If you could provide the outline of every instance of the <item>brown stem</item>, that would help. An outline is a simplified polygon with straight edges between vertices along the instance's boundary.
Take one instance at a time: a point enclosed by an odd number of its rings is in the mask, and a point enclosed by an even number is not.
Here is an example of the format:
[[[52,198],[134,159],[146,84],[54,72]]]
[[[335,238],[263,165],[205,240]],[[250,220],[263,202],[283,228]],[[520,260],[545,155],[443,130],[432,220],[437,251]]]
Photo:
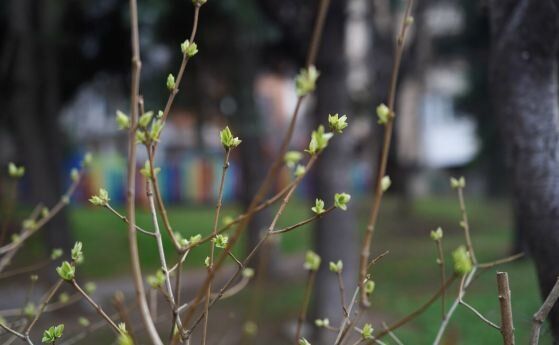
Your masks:
[[[295,344],[298,344],[299,338],[300,340],[302,326],[306,319],[307,310],[309,303],[316,276],[316,270],[310,270],[308,276],[307,282],[304,295],[304,298],[299,315],[295,335]]]
[[[47,305],[58,290],[64,281],[60,279],[49,291],[43,299],[43,301],[40,306],[38,311],[33,319],[24,330],[25,337],[29,337],[29,333],[34,325],[35,325],[41,315],[44,311]]]
[[[25,341],[27,340],[26,336],[20,333],[4,324],[4,322],[0,322],[0,328],[1,328],[15,336]]]
[[[218,226],[221,208],[222,208],[223,190],[226,173],[229,166],[230,149],[226,149],[226,152],[224,157],[221,178],[219,186],[217,204],[214,218],[213,229],[212,233],[215,238],[218,232]],[[206,297],[204,311],[204,320],[202,338],[202,345],[205,345],[207,340],[207,333],[209,314],[209,305],[211,293],[211,288],[212,282],[210,281],[207,288],[206,293]],[[212,243],[210,247],[210,260],[209,264],[208,271],[209,272],[213,270],[214,257],[215,249],[215,244]]]
[[[289,126],[277,156],[272,164],[256,194],[253,198],[246,213],[250,215],[241,221],[237,227],[227,246],[226,251],[232,248],[250,221],[254,211],[268,191],[274,178],[278,172],[292,137],[299,112],[304,97],[299,97],[296,104]],[[313,31],[307,63],[307,67],[314,64],[317,55],[312,54],[313,48],[318,49],[322,31],[323,31],[324,21],[329,3],[329,0],[321,0],[317,18]],[[183,323],[186,327],[192,318],[195,312],[199,302],[206,291],[206,287],[214,277],[214,272],[218,271],[226,257],[226,253],[222,253],[219,257],[213,269],[198,292],[195,301],[189,311],[185,316]],[[176,345],[181,337],[174,337],[172,344]]]
[[[336,208],[333,206],[331,206],[322,213],[319,214],[315,214],[315,215],[297,223],[287,227],[280,229],[271,231],[270,234],[273,235],[289,232],[307,224],[311,222],[319,219],[326,215],[328,213],[334,210]]]
[[[10,271],[0,273],[0,279],[4,279],[12,277],[18,275],[35,271],[45,267],[48,266],[51,261],[52,260],[44,260],[42,261],[25,267],[21,267]]]
[[[465,232],[466,244],[472,260],[473,264],[477,266],[477,261],[474,250],[471,238],[469,224],[468,217],[465,204],[463,192],[463,188],[459,186],[458,191],[458,196],[460,208],[462,215],[462,220],[461,224]]]
[[[360,264],[360,274],[359,279],[360,285],[365,282],[367,275],[367,269],[373,236],[377,221],[383,194],[381,183],[382,178],[386,175],[386,171],[395,115],[394,108],[396,93],[396,88],[401,59],[403,52],[406,35],[409,25],[407,19],[410,16],[413,0],[408,0],[404,16],[401,23],[400,32],[397,39],[390,81],[388,97],[388,106],[391,115],[388,121],[385,125],[384,136],[379,168],[376,179],[375,195],[361,251]],[[361,286],[361,304],[364,308],[369,306],[369,301],[366,294],[365,289]]]
[[[338,283],[340,295],[340,299],[341,305],[344,315],[345,319],[349,317],[349,313],[346,305],[345,298],[345,285],[343,281],[343,278],[341,270],[336,272],[336,273],[338,279]]]
[[[179,306],[181,302],[181,287],[182,267],[183,261],[180,256],[177,262],[176,267],[177,273],[176,271],[175,288],[175,302],[176,306]],[[175,327],[174,325],[177,321],[178,317],[178,312],[175,308],[173,311],[173,319],[171,325],[171,329],[169,338],[171,341],[174,335]],[[189,253],[187,251],[185,254]]]
[[[119,328],[97,303],[81,288],[75,280],[72,280],[70,283],[88,302],[96,311],[112,328],[117,334],[117,335],[121,334],[121,332]]]
[[[165,283],[166,291],[170,299],[172,308],[173,310],[175,307],[175,301],[171,285],[169,271],[167,265],[165,254],[158,222],[153,195],[152,187],[153,183],[153,179],[149,179],[151,180],[146,181],[146,188],[150,211],[155,231],[154,233],[156,240],[160,263],[164,274],[165,274]]]
[[[243,260],[243,266],[244,268],[269,237],[283,211],[297,187],[313,166],[319,155],[313,155],[310,159],[305,168],[305,173],[296,178],[293,185],[285,196],[266,233],[254,247],[247,257]],[[243,270],[238,268],[231,278],[227,282],[221,291],[226,291],[228,288]],[[190,336],[204,314],[203,312],[202,315],[194,322],[192,327],[181,337],[186,338]],[[200,301],[200,295],[198,294],[189,306],[189,313],[192,314],[195,307]],[[222,292],[211,302],[210,307],[218,301],[222,297]],[[230,248],[225,248],[226,255],[230,252]],[[213,269],[210,274],[214,273]],[[188,320],[188,313],[186,318]],[[182,323],[185,325],[188,323]]]
[[[372,266],[373,266],[378,262],[384,258],[384,257],[390,253],[390,251],[388,250],[386,250],[371,260],[367,267],[368,270],[370,270]]]
[[[21,229],[19,233],[19,240],[0,247],[0,255],[9,253],[10,252],[15,252],[20,249],[23,243],[31,236],[38,231],[61,211],[66,206],[69,204],[69,199],[74,193],[83,175],[83,168],[78,175],[78,178],[71,184],[66,192],[54,206],[50,210],[47,216],[42,218],[36,222],[35,226],[31,229]],[[34,210],[31,215],[30,219],[36,219],[41,209],[39,205]],[[4,262],[5,255],[0,263],[0,272],[8,265],[10,261]]]
[[[117,211],[109,204],[105,205],[105,207],[112,213],[123,221],[123,222],[128,223],[128,219]],[[142,228],[136,224],[135,226],[137,231],[141,231],[140,232],[149,236],[155,236],[155,234],[154,233],[149,231]]]
[[[498,265],[511,262],[521,258],[524,256],[524,253],[519,253],[509,257],[497,260],[490,262],[477,264],[479,268],[484,269],[491,268]]]
[[[171,91],[167,101],[164,109],[164,113],[162,119],[165,123],[172,107],[175,97],[179,90],[178,87],[180,86],[185,70],[190,58],[187,54],[184,54],[175,82],[175,88]],[[191,43],[194,42],[197,30],[199,19],[200,5],[197,3],[194,4],[195,7],[193,23],[191,34],[189,40]]]
[[[136,300],[138,304],[142,321],[147,331],[150,341],[155,345],[162,345],[162,342],[158,334],[150,314],[146,299],[139,257],[139,252],[137,243],[135,198],[136,166],[136,135],[138,116],[138,108],[140,81],[140,74],[141,66],[138,18],[137,0],[129,0],[130,13],[131,33],[132,58],[131,65],[132,70],[131,75],[130,105],[131,109],[131,126],[129,132],[128,144],[127,183],[127,217],[129,221],[128,232],[128,238],[133,278],[136,295]]]
[[[447,312],[447,316],[441,323],[435,339],[432,345],[439,345],[445,332],[450,320],[457,308],[461,303],[464,295],[467,290],[474,279],[477,271],[477,266],[474,266],[472,271],[461,277],[461,281],[458,296],[454,301]]]
[[[251,213],[247,212],[240,215],[229,223],[223,226],[218,230],[218,234],[220,234],[231,228],[233,226],[250,217],[260,211],[272,205],[288,192],[294,184],[295,180],[287,185],[280,191],[270,198],[263,202],[253,209]],[[211,234],[212,235],[207,236],[198,242],[194,244],[189,245],[186,249],[187,250],[194,248],[213,239],[215,235]]]
[[[489,326],[498,330],[500,330],[500,327],[488,319],[480,312],[472,306],[464,301],[463,299],[460,299],[460,304],[464,306],[475,314],[480,319]]]
[[[503,337],[503,345],[515,345],[514,333],[514,329],[512,309],[511,302],[511,294],[509,285],[508,274],[505,272],[497,272],[497,281],[499,297],[500,308],[501,316],[501,325],[500,329]]]
[[[137,340],[134,335],[134,330],[133,325],[130,319],[128,309],[125,303],[124,295],[121,291],[117,291],[114,296],[113,300],[113,304],[118,313],[120,318],[126,326],[127,334],[131,337],[133,344],[137,344]]]
[[[541,328],[550,311],[556,303],[559,297],[559,279],[558,279],[543,303],[536,313],[533,315],[532,324],[532,330],[530,340],[530,345],[536,345],[539,343],[539,339]]]
[[[305,169],[305,173],[296,178],[294,184],[285,196],[266,233],[245,259],[244,264],[245,264],[254,256],[258,249],[266,240],[270,236],[270,232],[274,230],[276,223],[283,212],[293,193],[306,174],[312,167],[317,159],[318,155],[312,155]],[[201,301],[205,293],[207,286],[215,275],[216,267],[208,272],[208,277],[205,281],[203,287],[204,289],[199,291],[190,307],[185,317],[183,324],[186,326],[190,321],[193,316],[197,306]],[[232,245],[231,240],[226,247],[223,254],[218,259],[216,266],[221,265],[225,258],[231,250]],[[237,270],[234,275],[235,278],[242,271]],[[174,340],[175,345],[177,340]],[[202,295],[200,291],[204,292]]]
[[[437,239],[436,242],[438,257],[438,263],[440,267],[441,289],[442,289],[441,298],[441,300],[442,320],[444,320],[446,316],[445,299],[445,289],[444,287],[446,279],[445,268],[445,263],[442,243],[442,239]]]
[[[426,302],[411,313],[387,327],[386,329],[380,332],[377,336],[379,340],[390,332],[395,330],[406,324],[414,319],[421,314],[426,310],[442,295],[443,291],[447,288],[453,283],[457,276],[453,275],[448,279],[442,287],[429,298]]]

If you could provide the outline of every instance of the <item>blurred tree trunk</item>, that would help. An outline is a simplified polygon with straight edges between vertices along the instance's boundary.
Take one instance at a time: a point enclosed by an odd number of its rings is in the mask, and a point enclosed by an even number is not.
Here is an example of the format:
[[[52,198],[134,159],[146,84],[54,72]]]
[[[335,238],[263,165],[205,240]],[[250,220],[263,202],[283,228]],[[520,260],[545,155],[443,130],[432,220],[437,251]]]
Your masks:
[[[315,318],[329,318],[334,325],[340,324],[343,315],[341,307],[337,276],[328,270],[328,262],[342,260],[344,264],[343,274],[346,291],[346,301],[356,285],[357,269],[357,239],[356,224],[353,211],[357,206],[353,202],[346,212],[338,210],[317,222],[314,233],[315,247],[323,262],[318,272],[313,296],[315,300],[314,311]],[[345,55],[346,3],[342,1],[333,1],[328,13],[317,63],[321,76],[317,84],[315,118],[317,123],[327,124],[327,116],[334,113],[345,114],[349,111],[349,97],[346,85],[347,67]],[[351,139],[346,133],[334,138],[317,163],[315,172],[316,180],[316,196],[325,200],[327,205],[332,205],[334,193],[349,192],[351,187],[350,180],[350,170],[352,163],[352,148]],[[319,344],[331,343],[336,335],[321,328],[316,337]],[[348,114],[351,127],[352,115]]]
[[[515,201],[515,220],[527,243],[531,255],[535,261],[542,295],[546,296],[555,282],[559,273],[559,182],[559,115],[557,70],[557,51],[559,40],[558,1],[544,0],[491,0],[490,4],[491,26],[491,87],[494,109],[499,117],[501,130],[505,141],[508,161],[510,165]],[[559,306],[555,305],[550,315],[555,344],[559,344]]]
[[[61,173],[62,159],[62,136],[59,131],[57,118],[58,108],[58,87],[56,57],[56,47],[52,39],[55,33],[56,23],[55,11],[60,5],[53,1],[11,0],[9,29],[17,43],[11,78],[12,82],[10,111],[20,158],[26,165],[31,188],[33,203],[41,202],[47,207],[55,204],[64,192],[62,181],[68,180]],[[48,223],[44,230],[48,246],[52,248],[57,247],[68,248],[71,242],[67,223],[66,212],[62,211],[58,216]]]
[[[254,96],[254,84],[256,73],[256,50],[253,33],[243,27],[238,35],[240,42],[236,46],[238,57],[235,70],[235,97],[238,103],[238,109],[235,118],[240,136],[244,143],[239,147],[241,156],[242,177],[243,181],[242,198],[244,209],[247,209],[251,201],[264,179],[265,174],[270,162],[264,154],[262,133],[264,133],[261,116],[256,111]],[[251,251],[260,240],[270,221],[270,213],[268,209],[254,214],[248,227],[247,252]],[[269,240],[264,251],[259,251],[251,262],[250,266],[264,268],[267,274],[274,273],[269,268],[274,267],[279,253],[276,245]],[[267,262],[261,263],[261,258]]]
[[[235,16],[236,20],[234,26],[235,33],[233,35],[236,39],[233,46],[234,60],[232,72],[233,76],[234,96],[237,106],[234,118],[239,137],[244,141],[239,147],[242,172],[242,203],[246,210],[264,179],[269,161],[264,154],[262,133],[265,133],[261,116],[257,111],[256,107],[254,89],[255,80],[259,64],[258,59],[263,39],[258,24],[258,7],[250,0],[239,1],[238,7],[244,11]],[[247,253],[251,251],[259,241],[271,220],[269,210],[264,210],[253,216],[248,226],[247,239]],[[267,243],[267,251],[258,251],[249,266],[256,268],[263,268],[266,274],[274,274],[271,268],[276,266],[277,257],[279,253],[276,246],[272,243]],[[266,260],[261,265],[261,259]]]

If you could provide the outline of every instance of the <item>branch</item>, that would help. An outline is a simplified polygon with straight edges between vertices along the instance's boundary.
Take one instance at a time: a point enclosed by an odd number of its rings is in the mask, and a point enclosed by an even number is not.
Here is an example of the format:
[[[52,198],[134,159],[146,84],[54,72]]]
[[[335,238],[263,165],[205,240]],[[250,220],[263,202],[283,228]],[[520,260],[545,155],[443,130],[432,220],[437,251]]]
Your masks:
[[[297,345],[301,335],[302,326],[306,319],[307,310],[315,280],[316,276],[316,270],[309,270],[307,282],[304,295],[304,299],[299,314],[295,335],[295,344]]]
[[[446,281],[444,285],[440,287],[438,291],[433,294],[425,303],[415,310],[406,316],[392,324],[387,328],[383,331],[378,334],[377,338],[381,338],[388,334],[388,333],[397,329],[411,321],[420,315],[432,305],[447,288],[453,283],[457,276],[453,275]]]
[[[127,217],[129,221],[128,232],[129,247],[132,270],[133,280],[136,293],[136,300],[138,304],[142,321],[147,331],[151,343],[155,345],[161,345],[163,344],[158,334],[150,314],[146,299],[139,257],[139,253],[137,241],[135,205],[136,159],[136,134],[138,118],[138,113],[141,63],[139,34],[137,0],[129,0],[131,33],[132,59],[130,106],[131,108],[131,124],[129,132],[128,145],[128,161],[127,166],[128,170],[127,183]]]
[[[410,15],[413,2],[413,0],[408,0],[396,45],[389,89],[388,100],[388,106],[391,115],[388,121],[385,125],[384,136],[379,168],[376,180],[375,195],[361,251],[359,283],[362,284],[366,281],[367,275],[367,269],[374,230],[376,225],[383,195],[381,181],[386,173],[388,158],[392,135],[395,115],[394,109],[396,94],[396,88],[401,59],[403,53],[406,34],[409,27],[408,19]],[[361,291],[361,304],[364,308],[369,306],[369,301],[362,286]]]
[[[403,344],[399,338],[397,338],[397,337],[394,333],[389,330],[388,325],[384,322],[382,322],[383,329],[388,332],[388,334],[394,341],[397,345],[403,345]]]
[[[463,227],[465,235],[467,247],[474,265],[477,265],[477,261],[474,250],[471,238],[469,225],[467,212],[466,210],[463,192],[464,188],[462,187],[457,187],[460,208],[462,215],[462,220],[460,224]]]
[[[319,219],[326,215],[328,213],[334,210],[336,208],[333,206],[331,206],[322,213],[318,214],[316,214],[313,216],[309,218],[292,225],[281,229],[271,231],[270,234],[273,235],[289,232],[295,229],[305,225],[311,222]]]
[[[253,209],[251,213],[247,212],[240,215],[232,221],[227,224],[223,226],[218,230],[218,234],[220,234],[231,228],[233,226],[250,217],[260,211],[272,205],[288,192],[294,184],[296,180],[293,180],[280,191],[276,194],[267,200],[263,202]],[[207,236],[198,242],[193,244],[189,244],[185,249],[188,250],[194,248],[211,240],[215,237],[212,232],[212,235]]]
[[[248,208],[248,216],[240,222],[230,240],[230,244],[229,248],[233,246],[239,238],[250,221],[255,208],[258,206],[267,193],[282,164],[284,156],[291,141],[299,113],[304,97],[298,97],[291,120],[279,151],[275,159],[267,173],[262,184],[253,198]],[[312,51],[317,51],[324,25],[325,18],[329,4],[329,0],[321,0],[311,39],[311,43],[307,60],[307,68],[315,63],[316,55]],[[206,279],[202,287],[198,292],[196,300],[200,300],[202,294],[206,291],[206,287],[213,278],[213,272]],[[192,318],[198,303],[199,302],[195,302],[193,307],[185,317],[183,324],[187,325]],[[226,257],[224,252],[218,259],[213,271],[212,272],[219,270]],[[174,337],[172,344],[176,345],[179,337]]]
[[[216,237],[218,232],[218,226],[221,208],[222,208],[223,191],[225,178],[227,170],[229,166],[229,158],[231,150],[226,148],[223,164],[221,178],[219,186],[217,203],[216,208],[214,219],[213,230],[213,236]],[[203,330],[202,337],[202,345],[206,345],[207,336],[207,332],[209,313],[209,305],[211,293],[211,280],[207,286],[206,295]],[[210,259],[209,263],[208,272],[213,270],[215,248],[215,244],[211,242],[210,249]],[[242,264],[241,267],[242,270]]]
[[[334,344],[334,345],[338,345],[343,343],[342,342],[347,333],[351,328],[352,321],[349,317],[345,318],[340,328]],[[359,294],[360,286],[363,284],[359,284],[356,288],[349,306],[348,315],[351,315],[353,309],[356,303],[358,294]]]
[[[124,222],[127,223],[129,223],[127,217],[121,214],[108,204],[106,204],[105,207],[110,210],[110,211]],[[145,230],[136,224],[135,223],[135,228],[142,233],[152,237],[156,235],[153,232]]]
[[[509,257],[497,260],[491,262],[483,263],[478,264],[478,267],[484,269],[491,268],[498,265],[511,262],[521,258],[525,255],[522,251],[521,253],[516,254]]]
[[[534,314],[532,322],[532,331],[530,339],[530,345],[536,345],[539,343],[539,339],[541,328],[550,311],[556,303],[559,296],[559,279],[558,279],[538,311]]]
[[[25,329],[24,332],[25,336],[28,337],[31,330],[38,320],[43,312],[44,312],[47,305],[63,283],[63,279],[60,279],[51,289],[44,298],[43,301],[40,306],[39,309],[34,318],[28,325]]]
[[[260,247],[267,239],[270,235],[270,232],[274,231],[275,226],[279,218],[283,212],[286,206],[297,187],[317,160],[319,154],[314,154],[309,160],[305,168],[305,173],[297,177],[294,184],[285,196],[269,227],[267,232],[255,246],[244,261],[244,267],[254,255]],[[188,312],[185,316],[183,323],[186,327],[194,315],[197,307],[205,294],[207,287],[215,275],[216,267],[208,272],[208,276],[203,286],[199,291],[191,305],[189,307]],[[216,266],[221,264],[226,256],[227,257],[234,243],[230,240],[223,253],[218,260]],[[238,268],[228,283],[230,284],[242,271]],[[185,334],[190,334],[197,323],[195,323],[191,329],[180,336],[184,339],[187,335]]]
[[[71,184],[66,192],[52,208],[47,215],[39,220],[32,229],[21,229],[19,233],[19,240],[0,247],[0,255],[5,254],[0,262],[0,272],[10,263],[11,259],[22,246],[25,241],[35,233],[38,231],[61,211],[65,206],[69,204],[70,198],[74,193],[83,175],[83,166],[76,179]],[[36,207],[32,213],[30,219],[36,219],[41,209],[40,207]]]
[[[514,345],[515,342],[514,337],[514,329],[512,309],[511,302],[511,294],[509,285],[508,274],[505,272],[497,272],[497,283],[498,287],[499,297],[501,316],[501,325],[500,329],[503,337],[503,345]]]
[[[117,325],[112,321],[112,320],[94,300],[81,288],[75,280],[72,280],[70,283],[88,302],[96,311],[112,328],[117,334],[117,335],[121,334],[121,332]]]
[[[444,287],[446,279],[445,272],[445,263],[443,250],[442,243],[442,239],[443,238],[435,240],[437,249],[438,257],[437,263],[438,263],[440,267],[441,289],[442,290],[441,297],[442,320],[444,320],[446,316],[445,313],[445,289]]]
[[[474,276],[477,271],[477,266],[474,266],[471,272],[467,274],[467,275],[463,277],[461,282],[458,296],[453,303],[447,313],[447,317],[442,321],[438,331],[433,345],[437,345],[439,344],[451,318],[461,301],[463,296],[473,280]]]
[[[146,181],[147,193],[148,200],[149,204],[150,213],[151,213],[155,231],[154,234],[156,240],[160,263],[164,274],[165,274],[165,286],[169,297],[172,310],[176,309],[176,304],[171,285],[170,277],[168,269],[166,260],[165,253],[162,241],[161,234],[159,227],[153,194],[153,174],[151,180]],[[176,319],[175,321],[178,327],[183,327],[179,319]]]

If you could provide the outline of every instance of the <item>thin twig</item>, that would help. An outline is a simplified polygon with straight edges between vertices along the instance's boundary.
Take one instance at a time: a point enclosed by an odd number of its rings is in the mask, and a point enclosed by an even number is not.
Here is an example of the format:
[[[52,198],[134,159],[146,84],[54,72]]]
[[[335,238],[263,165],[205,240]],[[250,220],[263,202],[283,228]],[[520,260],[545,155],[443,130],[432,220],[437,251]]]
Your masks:
[[[389,151],[390,148],[395,116],[394,108],[396,95],[396,88],[402,55],[407,31],[409,27],[408,18],[410,16],[413,0],[408,1],[402,21],[399,34],[397,39],[390,81],[388,99],[388,107],[390,111],[390,115],[388,121],[385,125],[383,144],[381,154],[379,167],[376,179],[375,194],[370,216],[366,229],[366,232],[361,250],[359,283],[363,284],[366,281],[368,264],[373,236],[377,221],[382,199],[384,193],[382,188],[381,181],[386,173]],[[365,289],[361,288],[361,305],[365,307],[369,306],[369,301],[366,295]]]
[[[162,218],[164,226],[174,245],[176,250],[180,252],[185,250],[180,244],[172,228],[160,191],[158,180],[156,176],[152,174],[154,177],[154,190],[158,208]],[[171,90],[163,112],[162,121],[165,123],[170,113],[176,95],[178,94],[180,85],[187,65],[190,59],[189,55],[183,52],[183,58],[176,77],[174,88]],[[195,38],[199,21],[199,16],[201,4],[198,2],[194,2],[195,9],[192,28],[189,42],[194,43]],[[148,149],[149,159],[153,171],[154,156],[159,142],[154,142],[151,150]]]
[[[0,322],[0,327],[6,331],[19,338],[25,341],[26,341],[26,336],[14,330],[6,325],[5,324],[4,322]]]
[[[472,261],[474,265],[477,265],[477,261],[474,250],[471,238],[469,223],[465,204],[463,191],[463,187],[456,188],[457,189],[460,208],[462,216],[462,220],[460,224],[463,227],[465,235],[467,248],[470,255]]]
[[[445,291],[444,287],[446,279],[445,270],[445,262],[442,243],[442,238],[435,241],[437,249],[438,257],[437,262],[440,268],[441,287],[442,291],[441,296],[441,304],[442,316],[442,320],[444,320],[446,316],[445,305]]]
[[[384,257],[390,253],[390,251],[388,250],[386,250],[374,258],[370,261],[367,267],[367,271],[369,271],[371,268],[373,266],[378,262],[384,258]]]
[[[109,204],[108,204],[104,206],[108,209],[115,215],[123,221],[123,222],[128,223],[128,219],[117,211]],[[144,234],[154,237],[155,235],[153,232],[146,230],[142,228],[136,224],[135,226],[137,230]]]
[[[294,192],[302,180],[311,169],[316,161],[319,154],[311,156],[305,167],[305,173],[304,173],[296,178],[293,185],[284,197],[284,198],[264,236],[260,240],[254,247],[244,260],[243,263],[244,268],[269,237],[271,232],[273,231],[278,220]],[[210,307],[218,301],[222,296],[224,291],[226,291],[243,270],[238,268],[231,278],[227,282],[216,297],[210,304]],[[203,312],[189,329],[182,336],[183,339],[188,339],[201,320],[204,316]],[[200,295],[197,295],[193,301],[189,305],[189,312],[192,313],[193,306],[200,303]],[[230,252],[230,247],[225,249],[227,256]]]
[[[460,304],[464,306],[475,314],[479,318],[484,322],[490,326],[498,330],[500,330],[500,327],[491,321],[481,314],[481,312],[480,312],[472,306],[464,301],[462,298],[460,301]]]
[[[140,55],[140,46],[138,20],[137,0],[129,0],[131,33],[132,58],[131,87],[130,93],[131,123],[128,140],[127,185],[127,219],[129,220],[128,233],[128,238],[133,279],[136,295],[136,300],[138,304],[142,321],[147,331],[151,343],[155,345],[163,345],[155,327],[148,308],[139,257],[139,253],[137,241],[136,222],[135,194],[136,172],[136,134],[138,119],[138,108],[140,81],[141,60]]]
[[[477,266],[482,269],[492,268],[493,267],[502,264],[508,263],[524,257],[525,253],[521,252],[506,258],[501,259],[490,262],[484,263],[479,263]]]
[[[167,265],[163,244],[159,227],[153,194],[153,177],[146,182],[148,200],[150,212],[151,213],[155,231],[154,233],[156,240],[160,263],[164,274],[165,274],[165,285],[166,291],[169,297],[172,309],[174,310],[176,306],[173,291],[171,284],[170,277]],[[177,319],[177,326],[181,327],[180,320]]]
[[[265,243],[271,232],[274,231],[276,224],[297,187],[308,172],[312,168],[318,157],[317,153],[310,158],[305,167],[305,173],[297,177],[294,184],[284,197],[266,233],[256,245],[245,259],[243,263],[245,266],[255,254],[262,244]],[[199,292],[193,301],[189,306],[188,312],[184,318],[183,325],[186,326],[194,315],[196,308],[205,294],[201,295]],[[191,334],[193,329],[199,324],[197,320],[194,325],[187,331],[180,336],[184,339]],[[220,256],[219,260],[223,257],[226,257],[231,250],[232,243],[230,241],[224,250],[225,253]],[[230,285],[237,276],[241,273],[241,269],[237,269],[232,278],[228,282]],[[215,269],[209,271],[208,276],[215,276]],[[210,279],[206,279],[205,284],[209,284]],[[217,296],[216,301],[221,297]],[[218,265],[220,261],[216,261]]]
[[[231,150],[227,148],[224,157],[221,178],[218,191],[218,195],[216,209],[214,217],[213,230],[212,232],[214,237],[217,236],[218,230],[218,226],[220,214],[222,207],[223,191],[225,178],[227,170],[229,166],[229,158]],[[205,345],[207,340],[207,331],[209,315],[209,307],[211,292],[211,281],[210,281],[207,288],[205,305],[204,310],[204,320],[202,336],[202,345]],[[215,244],[212,243],[210,247],[210,259],[208,268],[208,272],[213,270],[215,248]]]
[[[41,229],[65,207],[69,204],[70,198],[74,193],[78,185],[82,178],[84,172],[82,168],[79,172],[77,177],[71,184],[66,192],[52,208],[46,216],[39,219],[31,229],[21,229],[18,235],[19,235],[18,241],[12,242],[4,246],[0,247],[0,255],[5,254],[0,261],[0,273],[10,264],[11,260],[22,246],[25,241],[34,234]],[[36,219],[41,209],[40,205],[37,206],[31,214],[31,219]]]
[[[112,328],[117,334],[121,334],[121,332],[119,328],[97,303],[83,290],[75,280],[72,280],[70,283],[88,302],[96,311]]]
[[[532,330],[530,340],[530,345],[538,345],[541,328],[550,311],[556,303],[559,297],[559,277],[550,292],[541,306],[538,310],[533,316],[532,323]]]
[[[43,300],[40,306],[33,319],[27,326],[24,331],[25,336],[28,337],[31,330],[45,310],[46,307],[50,301],[56,293],[64,281],[60,279],[49,291],[43,299]]]
[[[124,295],[121,291],[117,291],[113,298],[113,304],[118,313],[120,318],[124,323],[126,327],[127,334],[131,337],[133,345],[137,343],[134,332],[134,328],[129,316],[128,309],[126,306],[125,301]]]
[[[250,203],[247,213],[249,216],[239,223],[227,246],[226,251],[231,249],[235,244],[243,232],[250,221],[254,210],[260,203],[268,192],[270,187],[282,164],[285,153],[286,153],[292,138],[299,112],[301,108],[304,96],[298,97],[292,117],[279,151],[257,192]],[[321,0],[319,4],[317,17],[311,38],[310,48],[307,60],[307,67],[314,65],[316,57],[312,52],[318,50],[327,10],[329,6],[329,0]],[[189,311],[185,316],[183,324],[186,326],[193,317],[199,302],[206,291],[206,287],[214,277],[214,272],[218,271],[225,260],[227,254],[223,253],[218,258],[213,271],[206,279],[204,283],[198,292],[195,301]],[[174,337],[172,344],[176,345],[181,337]]]
[[[477,266],[474,266],[472,270],[463,277],[460,286],[458,297],[454,301],[447,313],[447,316],[441,323],[434,342],[433,345],[437,345],[441,343],[442,338],[451,318],[461,301],[466,291],[470,285],[477,271]]]
[[[344,320],[340,328],[334,344],[334,345],[338,345],[341,344],[348,331],[351,327],[352,322],[350,318],[348,317],[349,318],[344,318]],[[360,283],[356,288],[353,295],[352,299],[348,308],[348,315],[351,315],[353,309],[356,303],[358,294],[359,294],[360,287]]]
[[[307,310],[309,303],[316,276],[316,270],[309,270],[308,277],[304,294],[304,297],[299,314],[297,323],[296,327],[295,338],[294,344],[298,344],[301,334],[302,326],[306,319]]]
[[[289,191],[294,184],[296,180],[293,180],[272,197],[263,202],[253,209],[251,213],[247,212],[242,214],[238,216],[233,220],[224,225],[218,230],[218,235],[226,231],[235,225],[257,213],[267,208],[272,205],[276,202]],[[204,238],[198,242],[190,244],[186,247],[187,250],[194,248],[212,240],[215,236],[214,237],[213,233]]]
[[[36,271],[49,265],[51,261],[52,260],[48,259],[28,266],[22,267],[5,272],[0,273],[0,279],[4,279],[13,277],[14,276],[31,272]]]
[[[397,345],[403,345],[402,341],[391,331],[389,330],[388,325],[384,322],[382,322],[382,325],[385,331],[387,331],[388,335],[392,338]]]
[[[343,281],[343,278],[341,270],[338,270],[336,273],[338,281],[339,290],[340,294],[340,301],[341,305],[344,315],[345,319],[349,317],[349,313],[346,305],[345,298],[345,285]]]
[[[385,330],[381,332],[377,335],[377,338],[381,338],[388,334],[388,332],[393,331],[397,329],[411,321],[421,314],[431,306],[448,287],[453,283],[457,276],[453,275],[445,282],[444,286],[440,287],[438,291],[437,291],[422,305],[412,312],[401,319],[397,321],[392,324]]]
[[[287,227],[280,229],[271,231],[270,234],[274,235],[289,232],[307,224],[313,221],[317,220],[321,218],[335,209],[335,207],[331,206],[322,213],[318,214],[315,214],[315,215],[297,223]]]

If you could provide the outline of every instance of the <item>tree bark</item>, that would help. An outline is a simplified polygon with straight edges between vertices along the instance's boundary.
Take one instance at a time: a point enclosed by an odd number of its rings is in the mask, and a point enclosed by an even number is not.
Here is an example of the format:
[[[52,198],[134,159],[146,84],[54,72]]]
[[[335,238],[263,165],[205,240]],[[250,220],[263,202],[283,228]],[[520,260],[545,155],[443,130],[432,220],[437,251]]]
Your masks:
[[[318,221],[314,233],[315,247],[323,262],[317,274],[313,297],[317,302],[314,306],[314,314],[316,318],[329,318],[334,325],[340,324],[343,316],[340,299],[337,276],[328,270],[328,262],[342,260],[344,264],[343,273],[346,295],[345,301],[349,301],[356,285],[357,269],[357,235],[354,214],[355,204],[350,204],[347,211],[336,211]],[[322,72],[317,84],[315,116],[316,122],[327,126],[328,114],[346,114],[349,109],[349,97],[346,85],[347,69],[345,54],[346,4],[342,1],[333,1],[326,20],[322,43],[316,67]],[[328,205],[333,203],[334,193],[350,192],[350,172],[352,152],[351,138],[346,134],[335,136],[316,164],[315,177],[316,197],[322,198]],[[336,335],[320,328],[316,335],[317,343],[321,344],[332,343]],[[350,126],[352,121],[351,114],[348,114]]]
[[[62,147],[57,118],[57,88],[55,48],[51,40],[45,39],[47,44],[41,43],[37,38],[37,32],[44,38],[52,38],[54,25],[51,17],[54,4],[27,0],[11,0],[9,29],[18,42],[15,54],[14,65],[11,77],[13,84],[11,96],[10,112],[16,135],[18,154],[25,165],[31,188],[32,199],[34,203],[42,202],[45,206],[54,205],[62,195],[63,191],[62,181],[66,180],[61,172],[62,160]],[[65,210],[47,224],[44,230],[48,247],[69,248],[71,240]],[[39,23],[33,21],[34,13],[40,13]]]
[[[517,225],[522,232],[536,266],[542,295],[547,296],[559,274],[559,183],[559,115],[557,69],[557,55],[559,27],[557,1],[545,0],[491,0],[490,4],[491,26],[491,48],[490,83],[494,109],[499,119],[512,178]],[[559,309],[557,306],[549,313],[555,344],[559,344]]]

